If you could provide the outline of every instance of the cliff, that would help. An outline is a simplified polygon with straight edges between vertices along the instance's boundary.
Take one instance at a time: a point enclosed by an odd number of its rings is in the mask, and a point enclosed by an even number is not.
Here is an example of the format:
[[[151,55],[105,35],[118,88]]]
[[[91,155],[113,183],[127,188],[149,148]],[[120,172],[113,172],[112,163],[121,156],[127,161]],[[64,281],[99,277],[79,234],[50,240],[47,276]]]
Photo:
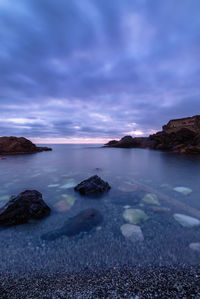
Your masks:
[[[10,136],[12,137],[0,137],[0,155],[4,155],[21,154],[30,154],[45,151],[49,151],[53,149],[46,147],[38,147],[29,140],[23,137],[14,137]]]
[[[175,119],[171,120],[167,123],[168,124],[163,126],[163,131],[167,133],[169,133],[176,132],[183,128],[188,129],[196,133],[200,133],[200,115],[195,115],[197,116],[187,117],[188,118]]]

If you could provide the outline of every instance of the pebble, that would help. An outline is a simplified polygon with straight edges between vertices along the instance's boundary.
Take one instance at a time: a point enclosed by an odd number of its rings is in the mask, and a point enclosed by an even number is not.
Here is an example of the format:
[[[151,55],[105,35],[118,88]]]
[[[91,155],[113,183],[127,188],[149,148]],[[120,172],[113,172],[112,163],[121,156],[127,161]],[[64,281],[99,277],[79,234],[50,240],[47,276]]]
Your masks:
[[[130,205],[126,205],[125,204],[124,209],[128,209],[132,207]]]
[[[123,217],[125,221],[130,223],[133,224],[138,224],[143,221],[147,220],[149,218],[143,210],[139,209],[126,209],[123,213]]]
[[[168,212],[171,210],[169,208],[165,207],[155,206],[151,206],[151,210],[154,212],[159,212],[157,213],[162,212],[160,213],[164,212]]]
[[[60,185],[58,184],[50,184],[46,187],[51,188],[58,187]]]
[[[69,210],[70,210],[71,206],[64,200],[61,200],[54,205],[55,209],[59,212],[63,212]]]
[[[138,190],[139,188],[137,184],[134,184],[127,182],[123,184],[118,187],[119,190],[123,192],[133,192]]]
[[[200,252],[200,242],[193,242],[195,243],[190,243],[189,246],[189,248],[195,251]]]
[[[141,229],[138,225],[128,224],[123,224],[120,228],[122,235],[126,238],[133,242],[142,241],[144,240],[144,237]]]
[[[200,226],[200,220],[199,220],[195,218],[187,215],[181,214],[174,214],[173,216],[176,221],[180,224],[185,227],[189,227],[190,228]]]
[[[184,187],[181,186],[173,188],[173,190],[180,193],[184,195],[190,195],[188,194],[192,193],[192,189],[191,189],[187,187]]]
[[[148,204],[155,205],[160,205],[157,195],[152,193],[150,193],[146,194],[143,198],[142,201]]]
[[[11,198],[7,195],[2,195],[4,196],[0,196],[0,201],[10,200],[8,199]]]

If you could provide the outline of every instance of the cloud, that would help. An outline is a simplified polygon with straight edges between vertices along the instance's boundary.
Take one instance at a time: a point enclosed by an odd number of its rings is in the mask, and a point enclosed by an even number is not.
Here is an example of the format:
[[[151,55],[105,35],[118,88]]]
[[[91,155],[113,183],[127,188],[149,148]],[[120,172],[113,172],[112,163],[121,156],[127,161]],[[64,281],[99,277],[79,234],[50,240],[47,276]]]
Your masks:
[[[55,138],[96,139],[119,138],[127,132],[140,132],[146,135],[153,130],[158,130],[171,118],[197,114],[200,109],[200,88],[199,84],[200,66],[200,33],[199,29],[200,7],[200,1],[179,0],[175,3],[171,0],[163,2],[156,0],[143,1],[117,0],[113,2],[105,0],[86,0],[82,1],[74,0],[65,1],[43,0],[20,0],[15,3],[10,0],[2,0],[0,4],[0,106],[1,110],[0,125],[0,135],[22,135],[29,138]],[[131,129],[129,123],[136,123]]]

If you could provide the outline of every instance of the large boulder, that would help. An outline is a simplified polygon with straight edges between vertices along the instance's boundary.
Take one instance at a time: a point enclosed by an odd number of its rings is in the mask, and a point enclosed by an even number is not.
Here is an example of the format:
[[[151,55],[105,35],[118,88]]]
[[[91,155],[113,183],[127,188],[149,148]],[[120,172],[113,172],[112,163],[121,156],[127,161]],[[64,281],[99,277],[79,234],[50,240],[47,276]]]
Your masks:
[[[90,208],[81,212],[75,216],[68,219],[61,228],[47,233],[41,236],[43,240],[47,240],[49,241],[54,240],[64,235],[70,237],[77,235],[81,233],[87,232],[91,231],[91,230],[102,222],[103,218],[101,214],[98,210],[91,208]]]
[[[35,190],[27,190],[17,195],[19,196],[12,196],[8,203],[0,209],[0,225],[10,226],[11,225],[17,225],[26,223],[31,219],[40,219],[45,217],[49,215],[50,211],[50,209],[47,204],[43,201],[41,193]]]
[[[46,147],[38,147],[33,143],[29,140],[23,137],[14,137],[10,136],[12,137],[0,137],[0,155],[22,154],[30,154],[45,151],[49,151],[53,149]]]
[[[95,175],[83,181],[76,186],[75,185],[74,190],[79,192],[82,195],[92,196],[96,196],[102,194],[102,193],[107,191],[111,188],[109,184],[101,179],[99,176]]]

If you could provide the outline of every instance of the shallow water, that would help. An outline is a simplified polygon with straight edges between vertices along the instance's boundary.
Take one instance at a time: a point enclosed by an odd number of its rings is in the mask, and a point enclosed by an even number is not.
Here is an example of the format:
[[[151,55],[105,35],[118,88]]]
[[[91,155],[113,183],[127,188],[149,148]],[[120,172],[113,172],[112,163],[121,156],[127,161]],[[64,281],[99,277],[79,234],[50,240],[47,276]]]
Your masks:
[[[41,192],[45,201],[52,209],[50,216],[40,221],[32,221],[27,224],[0,230],[0,263],[1,271],[17,272],[48,271],[78,271],[83,269],[106,268],[128,265],[144,266],[151,265],[199,264],[200,252],[189,247],[190,243],[200,242],[200,227],[184,227],[173,218],[174,213],[184,214],[193,217],[200,214],[200,158],[196,157],[182,156],[152,150],[102,148],[96,145],[52,145],[53,151],[40,153],[31,155],[9,156],[0,161],[0,205],[3,206],[11,195],[20,193],[26,189],[35,189]],[[42,235],[62,226],[65,221],[87,208],[94,208],[100,211],[103,216],[103,221],[100,226],[87,233],[72,237],[63,236],[53,241],[45,241],[41,239]],[[119,228],[128,221],[123,220],[124,206],[135,209],[142,209],[149,218],[139,223],[144,237],[143,241],[132,241],[124,237]],[[103,180],[108,181],[112,188],[110,192],[99,198],[94,199],[80,196],[73,189],[73,185],[95,174],[99,175]],[[152,204],[144,200],[144,196],[149,193],[157,194],[159,204]],[[182,186],[193,190],[187,195],[177,192],[173,188]],[[161,207],[168,208],[163,211],[156,211]]]

